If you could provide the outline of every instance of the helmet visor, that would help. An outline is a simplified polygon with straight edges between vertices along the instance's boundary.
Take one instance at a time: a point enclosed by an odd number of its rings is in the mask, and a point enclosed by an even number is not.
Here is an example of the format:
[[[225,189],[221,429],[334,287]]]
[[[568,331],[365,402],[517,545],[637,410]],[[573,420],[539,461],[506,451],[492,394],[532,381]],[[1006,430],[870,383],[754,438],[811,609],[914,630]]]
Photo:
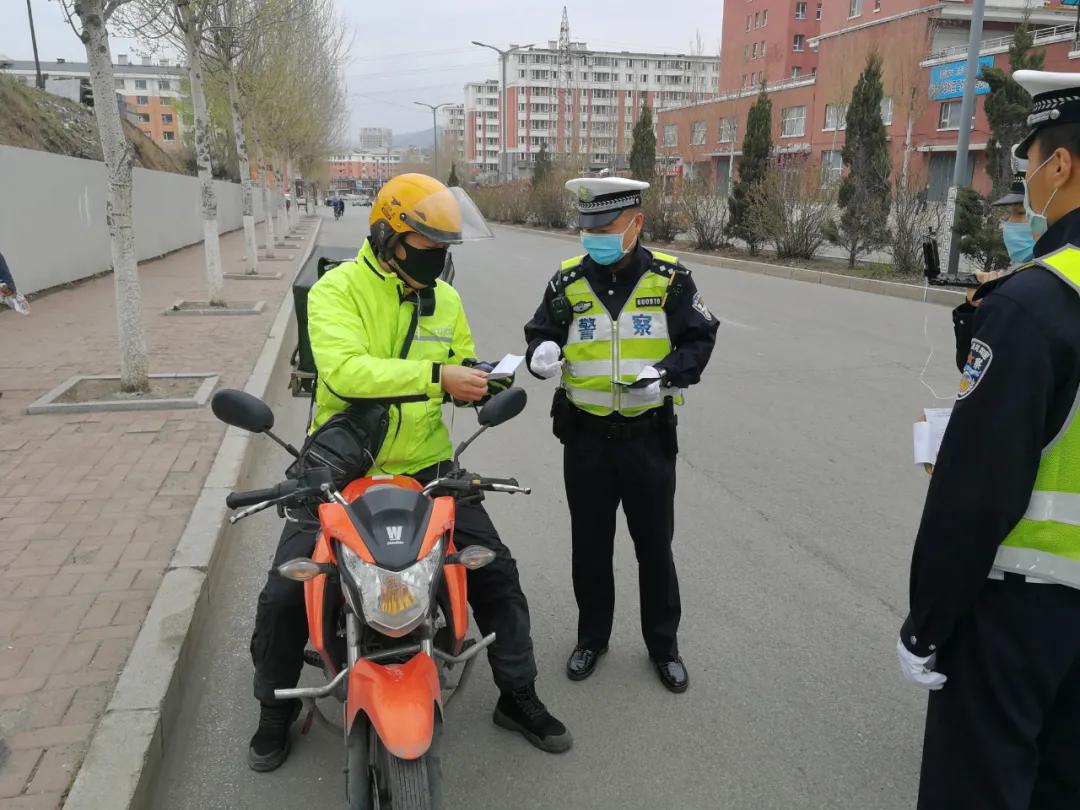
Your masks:
[[[478,208],[464,190],[458,186],[440,190],[423,198],[413,206],[411,211],[402,214],[402,220],[414,231],[435,242],[453,244],[495,237]]]

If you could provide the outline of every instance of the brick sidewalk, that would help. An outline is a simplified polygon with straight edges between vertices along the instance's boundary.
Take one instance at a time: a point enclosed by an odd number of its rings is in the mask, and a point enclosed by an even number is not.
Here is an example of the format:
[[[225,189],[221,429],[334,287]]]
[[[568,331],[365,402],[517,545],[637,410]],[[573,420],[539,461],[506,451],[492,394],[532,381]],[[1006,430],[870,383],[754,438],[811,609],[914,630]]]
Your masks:
[[[113,280],[110,275],[36,299],[28,318],[0,311],[0,573],[0,808],[58,808],[78,769],[97,719],[103,712],[216,453],[225,429],[207,408],[171,411],[26,416],[27,404],[76,373],[116,373],[118,361]],[[266,300],[266,309],[257,316],[165,317],[162,312],[177,299],[206,299],[202,245],[197,245],[139,266],[152,373],[190,371],[220,373],[220,387],[244,387],[295,271],[295,261],[263,262],[261,270],[284,273],[278,281],[226,281],[228,300]],[[225,272],[242,272],[242,231],[221,238]]]

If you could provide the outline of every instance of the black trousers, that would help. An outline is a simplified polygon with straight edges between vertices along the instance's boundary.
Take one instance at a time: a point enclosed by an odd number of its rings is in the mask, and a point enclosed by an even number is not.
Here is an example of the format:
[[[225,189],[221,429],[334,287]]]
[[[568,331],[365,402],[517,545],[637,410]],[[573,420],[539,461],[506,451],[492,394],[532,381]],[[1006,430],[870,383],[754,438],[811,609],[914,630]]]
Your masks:
[[[460,505],[456,509],[455,544],[459,549],[469,545],[480,545],[496,552],[496,559],[485,567],[467,574],[468,598],[481,634],[496,633],[496,641],[486,650],[496,684],[503,692],[531,684],[537,675],[531,637],[528,603],[521,589],[516,562],[498,534],[485,509],[480,504]],[[303,585],[276,574],[276,565],[296,557],[309,556],[314,552],[316,533],[289,522],[284,529],[266,584],[259,596],[251,647],[254,670],[254,694],[263,703],[274,703],[274,689],[295,687],[303,666],[303,653],[308,637]]]
[[[613,558],[617,510],[621,502],[637,557],[642,635],[651,658],[658,661],[670,660],[678,656],[677,633],[681,615],[681,603],[672,547],[674,525],[675,451],[672,441],[662,432],[634,438],[610,438],[578,430],[564,440],[564,478],[571,519],[573,584],[579,614],[577,643],[596,649],[608,644],[614,617],[614,591]]]
[[[953,636],[938,654],[937,668],[949,677],[944,687],[930,695],[926,725],[918,810],[973,808],[980,810],[1069,810],[1080,807],[1080,590],[1054,585],[992,580],[984,587],[973,610],[959,622]]]

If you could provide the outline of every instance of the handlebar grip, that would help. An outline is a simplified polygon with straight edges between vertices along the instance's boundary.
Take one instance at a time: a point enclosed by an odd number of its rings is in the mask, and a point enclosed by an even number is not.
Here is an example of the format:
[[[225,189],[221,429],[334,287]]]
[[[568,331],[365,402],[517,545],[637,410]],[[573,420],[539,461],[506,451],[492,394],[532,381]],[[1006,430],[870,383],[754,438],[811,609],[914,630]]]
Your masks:
[[[266,501],[279,499],[290,495],[298,489],[298,482],[294,480],[288,480],[278,484],[273,487],[242,492],[232,492],[226,498],[226,505],[230,510],[253,505]]]
[[[490,478],[486,477],[481,479],[485,485],[494,484],[516,487],[520,486],[516,478],[512,478],[503,479],[499,478]]]

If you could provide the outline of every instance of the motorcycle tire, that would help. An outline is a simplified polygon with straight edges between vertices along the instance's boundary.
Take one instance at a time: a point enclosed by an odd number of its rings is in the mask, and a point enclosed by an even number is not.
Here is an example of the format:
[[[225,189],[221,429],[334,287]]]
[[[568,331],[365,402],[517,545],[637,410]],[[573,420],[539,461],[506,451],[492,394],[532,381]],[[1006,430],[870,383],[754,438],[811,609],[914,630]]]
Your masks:
[[[423,756],[415,760],[402,760],[384,751],[383,766],[383,775],[391,810],[443,810],[442,793],[441,746],[442,721],[436,717],[431,746]]]
[[[369,745],[369,725],[364,715],[359,715],[346,739],[346,797],[349,810],[373,810],[379,806],[373,789]]]

